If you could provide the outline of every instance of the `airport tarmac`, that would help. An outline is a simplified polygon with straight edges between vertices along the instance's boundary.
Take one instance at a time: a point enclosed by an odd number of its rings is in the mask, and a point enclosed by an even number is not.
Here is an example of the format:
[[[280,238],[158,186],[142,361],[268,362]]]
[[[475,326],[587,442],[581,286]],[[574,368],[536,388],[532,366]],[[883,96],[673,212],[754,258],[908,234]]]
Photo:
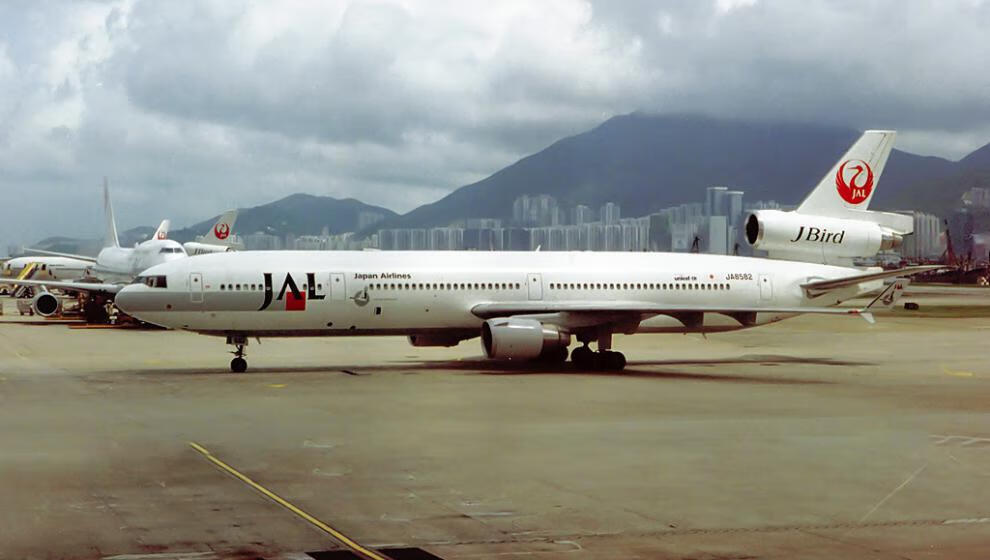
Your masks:
[[[417,557],[394,549],[415,547],[443,559],[526,558],[543,559],[988,558],[990,550],[990,290],[912,290],[920,311],[883,313],[875,326],[851,317],[806,316],[754,330],[716,335],[641,335],[614,339],[631,363],[623,374],[535,371],[483,361],[477,339],[451,349],[413,348],[400,338],[263,340],[248,347],[249,372],[230,374],[224,341],[182,332],[87,329],[19,317],[8,299],[0,325],[0,559],[129,558],[203,560],[213,558],[332,558],[312,552],[343,548],[327,528],[396,559]],[[263,491],[282,497],[281,506]]]

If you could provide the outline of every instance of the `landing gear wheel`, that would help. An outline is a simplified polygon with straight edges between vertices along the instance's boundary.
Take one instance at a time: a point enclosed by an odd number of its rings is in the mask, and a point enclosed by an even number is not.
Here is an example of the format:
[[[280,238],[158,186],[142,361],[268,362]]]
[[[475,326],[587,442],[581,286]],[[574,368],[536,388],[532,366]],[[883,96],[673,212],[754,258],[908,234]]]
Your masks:
[[[596,359],[596,354],[586,345],[575,348],[571,353],[571,360],[575,367],[579,369],[589,369],[594,366]]]
[[[602,351],[598,356],[601,369],[609,371],[620,371],[624,369],[626,365],[626,359],[623,353],[611,351]]]
[[[236,357],[231,360],[230,364],[230,368],[232,372],[237,373],[244,373],[247,369],[247,363],[245,359],[240,357]]]

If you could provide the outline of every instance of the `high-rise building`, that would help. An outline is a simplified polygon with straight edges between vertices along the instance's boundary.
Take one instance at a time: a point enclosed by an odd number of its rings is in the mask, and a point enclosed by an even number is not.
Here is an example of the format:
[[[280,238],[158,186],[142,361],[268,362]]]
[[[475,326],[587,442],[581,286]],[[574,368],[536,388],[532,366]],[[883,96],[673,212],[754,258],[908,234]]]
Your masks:
[[[723,215],[715,215],[707,218],[703,223],[699,233],[702,251],[711,254],[728,254],[728,234],[727,217]]]
[[[743,200],[744,192],[737,190],[731,190],[726,192],[726,206],[728,221],[730,227],[739,227],[740,223],[744,218],[743,213]]]
[[[357,227],[359,231],[385,220],[385,216],[383,213],[371,211],[361,211],[358,215]]]
[[[705,216],[723,216],[727,215],[726,201],[728,188],[723,186],[714,186],[706,188],[705,211]]]
[[[618,224],[621,217],[621,214],[619,205],[612,202],[607,202],[600,208],[600,221],[606,225],[611,225]]]
[[[560,222],[560,214],[556,199],[549,195],[543,194],[539,195],[522,195],[513,202],[513,219],[516,224],[526,226],[535,226],[539,227],[553,225]]]
[[[913,216],[914,231],[912,235],[906,236],[900,252],[903,257],[917,259],[930,259],[938,257],[944,249],[941,242],[942,228],[942,220],[935,215],[923,212],[915,211],[909,213]]]
[[[572,223],[575,225],[580,225],[597,221],[592,210],[589,206],[579,204],[574,207],[573,212]]]

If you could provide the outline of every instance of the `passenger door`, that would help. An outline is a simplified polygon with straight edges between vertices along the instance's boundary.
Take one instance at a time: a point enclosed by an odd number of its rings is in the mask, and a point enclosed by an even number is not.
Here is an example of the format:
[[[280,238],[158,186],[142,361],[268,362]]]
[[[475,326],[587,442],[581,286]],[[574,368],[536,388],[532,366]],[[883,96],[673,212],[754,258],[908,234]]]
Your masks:
[[[346,290],[344,277],[344,273],[330,273],[330,285],[331,301],[344,301],[346,298]]]
[[[530,300],[542,300],[542,275],[539,273],[531,273],[527,275],[528,294]]]
[[[202,273],[192,272],[194,273],[190,273],[190,302],[199,304],[203,302],[204,293],[203,284]]]
[[[773,297],[772,276],[766,274],[759,275],[760,297],[761,301],[770,301]]]

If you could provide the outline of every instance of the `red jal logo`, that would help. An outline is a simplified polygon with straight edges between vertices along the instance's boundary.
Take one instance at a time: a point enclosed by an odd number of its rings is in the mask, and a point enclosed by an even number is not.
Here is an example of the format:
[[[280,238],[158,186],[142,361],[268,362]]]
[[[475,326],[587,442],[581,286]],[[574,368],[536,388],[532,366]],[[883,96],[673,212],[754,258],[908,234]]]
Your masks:
[[[217,224],[214,229],[215,236],[219,239],[222,240],[226,239],[230,233],[230,226],[227,224]]]
[[[842,199],[851,204],[857,205],[868,199],[872,191],[874,179],[873,171],[865,161],[859,160],[847,160],[841,164],[837,172],[835,181],[837,190]]]
[[[165,240],[167,237],[166,233],[162,231],[159,231],[157,235],[157,239],[161,240]]]

